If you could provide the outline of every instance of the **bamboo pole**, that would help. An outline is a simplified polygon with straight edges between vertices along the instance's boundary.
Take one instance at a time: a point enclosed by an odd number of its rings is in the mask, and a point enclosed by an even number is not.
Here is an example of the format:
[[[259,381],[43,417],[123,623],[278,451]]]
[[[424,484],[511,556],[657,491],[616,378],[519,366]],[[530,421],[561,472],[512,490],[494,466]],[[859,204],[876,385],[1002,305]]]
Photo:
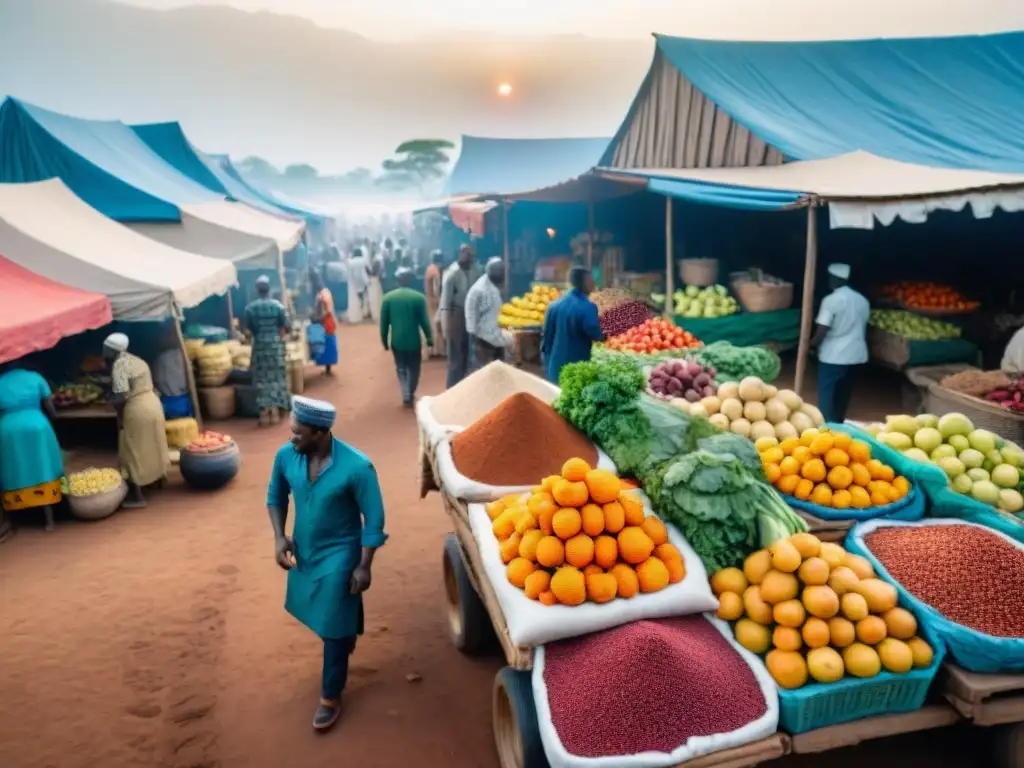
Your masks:
[[[595,238],[595,205],[592,199],[588,201],[588,233],[587,256],[587,267],[593,269],[594,236]]]
[[[178,339],[181,353],[183,355],[190,397],[192,404],[195,418],[201,431],[203,426],[198,390],[196,383],[192,361],[189,357],[187,348],[179,320],[175,316],[172,320],[174,325]]]
[[[508,220],[508,209],[509,207],[507,199],[502,199],[502,222],[503,244],[504,278],[504,288],[506,299],[511,295],[510,276],[510,244]]]
[[[816,206],[813,200],[808,208],[805,265],[801,312],[801,322],[797,356],[794,388],[797,393],[802,395],[812,329],[816,272],[817,250]]]
[[[673,197],[666,197],[666,216],[665,221],[666,243],[666,287],[665,304],[663,313],[666,320],[672,320],[672,310],[674,303],[672,297],[674,293],[674,254],[673,231]]]

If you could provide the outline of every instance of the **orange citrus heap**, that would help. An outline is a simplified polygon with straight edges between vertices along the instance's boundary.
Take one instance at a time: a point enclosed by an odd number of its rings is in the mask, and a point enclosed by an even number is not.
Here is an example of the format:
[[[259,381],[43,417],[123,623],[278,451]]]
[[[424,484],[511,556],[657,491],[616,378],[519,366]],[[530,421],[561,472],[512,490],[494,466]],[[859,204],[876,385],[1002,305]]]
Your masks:
[[[686,569],[681,552],[669,541],[667,526],[657,517],[646,515],[641,499],[612,472],[591,468],[585,460],[575,458],[565,462],[560,475],[547,477],[528,494],[507,496],[486,506],[510,583],[544,605],[578,605],[585,602],[602,603],[659,591],[686,578]]]
[[[847,433],[822,427],[805,430],[799,438],[787,438],[776,444],[771,441],[759,442],[758,448],[767,479],[780,492],[821,506],[839,509],[862,509],[889,505],[905,497],[910,491],[910,482],[903,476],[897,476],[893,468],[872,457],[869,443],[853,438]]]
[[[765,666],[780,687],[793,690],[809,682],[832,683],[845,677],[872,678],[883,670],[897,674],[932,665],[933,650],[917,633],[918,625],[913,613],[899,607],[896,587],[876,577],[869,561],[833,543],[822,542],[810,533],[799,533],[749,555],[741,568],[724,568],[711,577],[712,590],[719,598],[718,618],[734,622],[735,640],[752,652],[765,655]]]

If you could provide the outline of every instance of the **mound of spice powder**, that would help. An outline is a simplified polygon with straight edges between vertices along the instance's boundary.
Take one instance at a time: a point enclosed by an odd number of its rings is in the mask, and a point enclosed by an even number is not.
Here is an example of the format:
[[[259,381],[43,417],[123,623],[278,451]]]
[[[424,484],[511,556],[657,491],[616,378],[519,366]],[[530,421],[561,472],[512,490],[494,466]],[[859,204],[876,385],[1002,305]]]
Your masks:
[[[864,540],[867,547],[893,578],[917,598],[932,607],[951,621],[990,636],[1010,638],[1024,638],[1024,552],[995,533],[970,525],[932,525],[928,526],[882,527],[867,535]]]
[[[481,418],[452,438],[451,445],[453,460],[458,471],[467,478],[490,485],[505,486],[537,485],[544,477],[559,473],[564,462],[577,456],[594,466],[598,459],[597,449],[585,436],[561,418],[549,405],[528,393],[517,393],[505,399]]]
[[[618,628],[545,645],[544,677],[554,726],[565,749],[573,755],[590,758],[632,755],[649,751],[671,753],[692,738],[732,732],[763,716],[767,709],[764,695],[747,663],[717,629],[700,615],[679,618],[633,622]]]

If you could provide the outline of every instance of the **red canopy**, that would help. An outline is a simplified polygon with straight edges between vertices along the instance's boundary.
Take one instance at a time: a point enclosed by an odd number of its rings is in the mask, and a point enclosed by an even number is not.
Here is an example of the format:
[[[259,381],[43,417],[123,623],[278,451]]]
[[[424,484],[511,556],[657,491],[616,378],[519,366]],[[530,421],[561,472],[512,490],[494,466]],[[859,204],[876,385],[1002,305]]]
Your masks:
[[[0,256],[0,363],[20,358],[30,353],[53,347],[61,338],[106,325],[112,322],[111,304],[106,296],[68,287],[39,276]]]

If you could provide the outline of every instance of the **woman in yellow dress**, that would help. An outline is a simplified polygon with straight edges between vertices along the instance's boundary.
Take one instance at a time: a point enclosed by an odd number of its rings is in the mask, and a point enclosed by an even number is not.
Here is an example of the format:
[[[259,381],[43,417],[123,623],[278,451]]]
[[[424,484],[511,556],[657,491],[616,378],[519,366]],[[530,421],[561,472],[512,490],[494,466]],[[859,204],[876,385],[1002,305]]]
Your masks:
[[[141,359],[127,352],[129,341],[125,334],[115,333],[106,338],[103,349],[104,358],[111,371],[114,405],[118,412],[119,448],[120,463],[129,475],[129,494],[123,506],[128,509],[146,507],[142,488],[164,481],[168,471],[169,457],[163,408],[154,388],[149,366]]]

